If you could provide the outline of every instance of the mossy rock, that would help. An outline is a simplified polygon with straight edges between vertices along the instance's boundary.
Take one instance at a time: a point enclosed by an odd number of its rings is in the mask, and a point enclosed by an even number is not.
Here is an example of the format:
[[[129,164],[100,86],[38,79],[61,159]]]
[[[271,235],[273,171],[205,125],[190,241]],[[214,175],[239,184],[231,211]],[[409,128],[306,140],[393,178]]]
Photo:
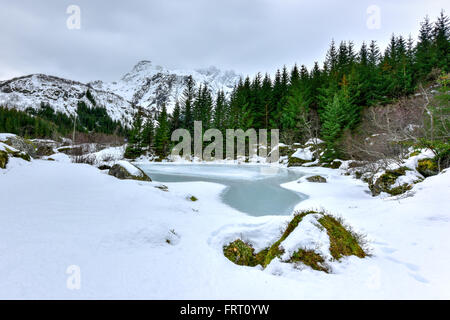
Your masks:
[[[308,177],[305,179],[309,182],[316,183],[327,183],[327,182],[326,178],[323,177],[319,175],[314,176]]]
[[[299,159],[301,158],[293,157],[292,156],[288,158],[288,167],[301,167],[303,164],[311,162],[312,161],[307,160]]]
[[[317,214],[321,217],[317,219],[318,227],[325,229],[330,240],[330,253],[333,259],[338,260],[345,256],[349,256],[353,255],[363,259],[367,255],[361,246],[361,237],[356,234],[350,229],[344,226],[342,222],[335,218],[326,214],[313,211],[298,212],[289,223],[282,235],[273,245],[257,253],[251,245],[239,239],[231,243],[223,248],[224,255],[232,262],[239,265],[250,266],[260,265],[264,268],[268,266],[276,257],[280,258],[284,254],[284,250],[280,245],[298,226],[305,216],[312,214]],[[310,267],[315,270],[326,272],[330,272],[330,269],[325,258],[313,250],[299,249],[284,263],[301,263]]]
[[[140,175],[134,175],[129,172],[126,168],[119,164],[116,164],[110,168],[108,174],[122,180],[129,180],[148,181],[152,181],[150,177],[146,174],[139,168],[135,167],[140,171]]]
[[[286,229],[279,240],[277,241],[270,247],[264,260],[263,267],[265,267],[270,264],[271,261],[277,257],[282,257],[280,256],[284,253],[284,249],[280,248],[280,244],[290,235],[306,215],[316,213],[315,211],[309,211],[300,213],[294,215],[294,217],[289,223]]]
[[[349,161],[348,168],[350,169],[359,168],[364,166],[368,163],[367,162],[357,161],[351,161],[350,163]]]
[[[12,155],[13,157],[20,158],[26,161],[31,161],[31,159],[30,155],[24,152],[13,152]]]
[[[224,254],[229,260],[238,265],[245,266],[250,266],[254,267],[254,266],[258,265],[258,260],[257,260],[254,248],[250,245],[239,239],[223,247]]]
[[[31,161],[31,159],[30,155],[24,152],[18,151],[14,151],[10,149],[6,148],[5,149],[7,150],[3,151],[0,151],[0,168],[5,169],[10,157],[20,158],[26,161]]]
[[[439,174],[438,165],[435,159],[423,159],[418,162],[418,164],[417,171],[425,177],[430,177]]]
[[[8,162],[8,153],[5,151],[0,151],[0,167],[1,169],[5,169]]]
[[[36,154],[36,147],[30,140],[22,138],[23,137],[17,136],[12,136],[7,138],[4,142],[6,144],[24,153],[34,157]]]
[[[45,156],[49,156],[55,153],[52,146],[47,145],[39,145],[37,148],[36,152],[36,156],[41,157]]]
[[[72,153],[71,152],[72,148],[70,146],[68,147],[61,147],[56,150],[61,153],[68,154],[68,155]]]
[[[351,256],[353,255],[362,258],[366,257],[366,254],[362,248],[361,248],[359,236],[358,236],[350,230],[348,230],[344,227],[342,223],[333,217],[328,215],[323,215],[318,221],[326,230],[330,240],[330,252],[334,259],[338,260],[345,256]]]
[[[334,169],[339,169],[342,164],[342,162],[337,160],[327,163],[322,164],[323,167]]]
[[[322,271],[328,273],[330,269],[326,266],[325,259],[321,256],[312,250],[306,250],[300,249],[292,255],[291,259],[288,261],[294,263],[299,262],[303,263],[303,264],[308,266],[315,270],[320,271]]]
[[[393,170],[388,170],[382,175],[374,182],[369,182],[369,188],[371,191],[373,196],[378,196],[382,191],[388,193],[392,195],[398,195],[403,193],[411,189],[413,187],[406,184],[392,189],[392,185],[396,183],[397,177],[404,176],[409,169],[405,167],[403,167]]]
[[[110,170],[111,168],[111,166],[107,165],[102,165],[97,168],[100,170]]]
[[[291,157],[295,152],[296,151],[289,146],[279,146],[278,150],[279,152],[279,156],[281,157],[286,156]]]

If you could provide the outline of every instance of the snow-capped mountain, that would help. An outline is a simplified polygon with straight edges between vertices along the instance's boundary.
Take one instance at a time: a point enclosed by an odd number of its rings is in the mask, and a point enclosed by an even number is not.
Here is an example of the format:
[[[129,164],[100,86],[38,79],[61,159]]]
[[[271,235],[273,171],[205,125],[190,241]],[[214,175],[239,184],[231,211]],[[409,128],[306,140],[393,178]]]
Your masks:
[[[90,107],[91,103],[86,96],[86,91],[90,91],[97,104],[105,107],[112,119],[120,121],[125,125],[130,124],[138,106],[142,107],[146,110],[152,112],[158,111],[164,103],[171,112],[176,101],[181,99],[188,76],[192,76],[197,85],[206,83],[215,97],[218,90],[223,90],[227,95],[231,92],[235,84],[239,79],[239,75],[231,71],[222,71],[214,67],[192,71],[182,70],[169,70],[159,66],[155,66],[149,61],[141,61],[134,66],[131,71],[124,75],[119,81],[109,83],[101,81],[94,81],[87,84],[44,74],[36,74],[0,81],[0,105],[24,111],[28,108],[39,109],[42,102],[47,103],[56,111],[60,111],[68,115],[75,115],[78,101],[83,100]]]
[[[39,109],[42,102],[50,105],[55,111],[59,111],[69,115],[74,115],[76,111],[78,102],[82,99],[89,107],[92,103],[87,99],[86,93],[89,89],[97,104],[105,107],[110,117],[114,120],[120,121],[126,124],[131,122],[134,112],[130,102],[118,95],[113,93],[94,89],[83,83],[56,77],[42,74],[34,74],[0,82],[0,106],[4,106],[24,111],[28,108]]]
[[[164,103],[170,112],[178,99],[180,101],[188,76],[192,76],[197,85],[203,84],[207,84],[211,90],[214,96],[219,90],[223,90],[227,95],[231,92],[234,86],[239,79],[239,75],[231,71],[221,71],[215,67],[211,67],[204,69],[198,69],[193,71],[183,70],[172,70],[166,69],[160,66],[154,66],[151,61],[139,61],[130,72],[126,74],[117,82],[107,83],[100,81],[88,83],[94,88],[99,90],[113,92],[125,98],[133,104],[141,106],[147,109],[154,109],[159,110]]]

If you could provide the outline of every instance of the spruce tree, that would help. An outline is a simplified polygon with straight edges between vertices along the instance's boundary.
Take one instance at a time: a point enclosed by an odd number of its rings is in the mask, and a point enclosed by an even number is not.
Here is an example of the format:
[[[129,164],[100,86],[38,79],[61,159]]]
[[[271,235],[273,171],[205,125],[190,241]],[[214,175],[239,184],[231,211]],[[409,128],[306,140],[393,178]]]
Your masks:
[[[155,135],[155,153],[161,158],[165,157],[169,154],[170,140],[171,139],[170,134],[170,124],[168,120],[167,108],[164,104],[158,118],[158,124]]]
[[[193,134],[194,126],[193,110],[192,110],[194,102],[195,96],[195,82],[192,76],[188,76],[186,80],[186,86],[183,93],[183,102],[181,111],[183,122],[183,127],[188,130]]]
[[[437,20],[434,27],[433,34],[433,38],[435,50],[435,55],[436,65],[441,71],[445,72],[449,72],[450,54],[450,22],[448,16],[445,15],[443,9],[440,15]]]

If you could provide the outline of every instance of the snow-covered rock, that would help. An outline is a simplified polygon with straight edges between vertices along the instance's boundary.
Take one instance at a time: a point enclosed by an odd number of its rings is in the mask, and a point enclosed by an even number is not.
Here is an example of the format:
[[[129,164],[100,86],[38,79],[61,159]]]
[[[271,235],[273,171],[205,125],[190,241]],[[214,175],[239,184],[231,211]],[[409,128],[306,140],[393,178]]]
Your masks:
[[[129,179],[134,180],[147,181],[151,181],[151,178],[146,175],[141,169],[124,160],[120,160],[116,164],[112,166],[108,173],[110,175],[122,180],[127,180]]]

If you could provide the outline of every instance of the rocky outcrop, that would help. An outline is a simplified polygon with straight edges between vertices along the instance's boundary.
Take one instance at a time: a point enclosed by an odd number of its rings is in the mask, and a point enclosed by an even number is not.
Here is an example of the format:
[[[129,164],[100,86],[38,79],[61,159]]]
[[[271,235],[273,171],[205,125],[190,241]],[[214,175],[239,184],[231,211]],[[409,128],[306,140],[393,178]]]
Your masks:
[[[328,273],[332,271],[330,266],[330,262],[341,260],[343,257],[354,256],[361,258],[365,258],[367,254],[363,248],[364,244],[362,237],[344,225],[342,221],[322,212],[311,211],[297,212],[291,221],[290,221],[281,237],[269,247],[256,252],[251,244],[240,239],[234,241],[223,247],[223,253],[230,261],[238,265],[254,267],[259,265],[265,268],[275,259],[282,263],[301,264],[305,265],[315,270]],[[310,239],[310,243],[305,244],[299,248],[297,242],[299,238],[299,233],[309,231]],[[328,237],[329,245],[325,244],[323,237]]]
[[[36,157],[36,146],[29,140],[16,135],[10,135],[3,140],[4,143],[12,147],[17,150],[27,154],[32,157]]]
[[[26,161],[30,161],[31,157],[27,153],[20,151],[1,142],[0,143],[0,167],[1,169],[5,169],[9,161],[9,158],[12,157],[16,158],[20,158]]]
[[[112,166],[108,173],[110,175],[122,180],[129,180],[148,181],[152,181],[150,177],[146,174],[139,168],[126,161],[119,161],[119,162]]]
[[[394,186],[398,178],[405,175],[407,170],[410,170],[406,167],[402,167],[394,170],[387,170],[379,177],[374,181],[369,181],[369,188],[371,191],[373,196],[376,196],[384,192],[394,196],[402,194],[407,191],[412,189],[412,184],[405,184]]]
[[[323,177],[319,175],[314,176],[308,177],[305,179],[309,182],[316,183],[325,183],[327,182],[326,178]]]

